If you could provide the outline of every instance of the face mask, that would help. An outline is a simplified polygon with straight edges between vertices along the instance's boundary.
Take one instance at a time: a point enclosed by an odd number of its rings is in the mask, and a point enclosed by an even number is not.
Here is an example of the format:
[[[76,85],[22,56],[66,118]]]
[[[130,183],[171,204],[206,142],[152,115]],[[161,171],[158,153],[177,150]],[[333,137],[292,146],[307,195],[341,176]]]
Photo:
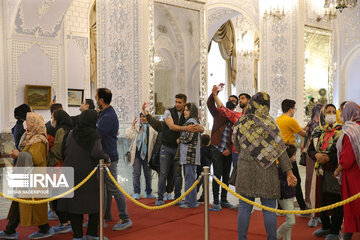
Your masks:
[[[329,124],[332,124],[336,122],[336,115],[328,115],[325,117],[325,121]]]
[[[232,101],[228,101],[226,104],[226,108],[230,109],[234,109],[235,107],[234,103]]]
[[[54,121],[50,121],[51,126],[54,128],[56,128],[56,125],[52,122]]]
[[[27,130],[27,122],[25,121],[24,120],[23,125],[24,130]]]

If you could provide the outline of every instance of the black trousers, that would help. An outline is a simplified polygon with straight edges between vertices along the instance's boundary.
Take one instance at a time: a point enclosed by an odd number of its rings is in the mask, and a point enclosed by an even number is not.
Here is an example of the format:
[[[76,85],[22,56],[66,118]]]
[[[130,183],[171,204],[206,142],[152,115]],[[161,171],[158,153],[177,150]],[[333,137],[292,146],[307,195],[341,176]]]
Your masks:
[[[83,236],[83,226],[82,228],[83,223],[83,219],[84,215],[82,214],[75,214],[71,213],[70,216],[71,225],[73,230],[73,238],[82,238]],[[99,213],[95,213],[93,214],[89,214],[89,218],[87,230],[87,235],[98,237],[99,217]]]
[[[70,217],[68,213],[67,212],[59,211],[57,208],[57,206],[58,200],[55,200],[51,202],[52,205],[54,210],[58,217],[61,224],[64,224],[68,222],[69,220],[70,222]]]
[[[294,175],[297,179],[296,192],[296,199],[298,203],[301,210],[305,210],[306,208],[306,204],[304,200],[303,193],[301,186],[301,178],[299,172],[298,167],[296,162],[292,162],[292,171]]]
[[[225,156],[216,148],[212,146],[210,150],[211,154],[214,173],[215,176],[225,184],[229,187],[229,180],[232,161],[232,158],[231,153],[229,156]],[[212,184],[213,194],[214,203],[219,205],[219,190],[220,186],[213,180]],[[221,201],[227,201],[227,192],[224,188],[221,191]]]
[[[343,220],[343,207],[339,207],[332,210],[332,214],[328,215],[327,211],[323,212],[321,212],[320,217],[320,218],[322,222],[322,229],[326,230],[330,229],[330,233],[333,234],[339,234]],[[331,194],[331,198],[332,198],[334,203],[339,202],[342,200],[340,195]]]
[[[9,216],[9,220],[5,230],[3,231],[7,234],[11,234],[16,233],[16,229],[18,226],[20,222],[20,216],[19,207],[19,203],[14,201],[12,201],[10,209],[11,209],[11,211]],[[46,224],[38,226],[39,228],[39,232],[42,233],[46,233],[49,231],[50,227],[48,223],[46,223]]]

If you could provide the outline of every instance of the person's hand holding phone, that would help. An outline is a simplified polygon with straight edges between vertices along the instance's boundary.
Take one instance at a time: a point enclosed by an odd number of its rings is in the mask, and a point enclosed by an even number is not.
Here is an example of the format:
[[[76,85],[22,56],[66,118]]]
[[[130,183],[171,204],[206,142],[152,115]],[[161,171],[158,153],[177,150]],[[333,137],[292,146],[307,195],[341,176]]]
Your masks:
[[[219,91],[222,91],[224,88],[225,83],[220,83],[217,87],[218,92]]]

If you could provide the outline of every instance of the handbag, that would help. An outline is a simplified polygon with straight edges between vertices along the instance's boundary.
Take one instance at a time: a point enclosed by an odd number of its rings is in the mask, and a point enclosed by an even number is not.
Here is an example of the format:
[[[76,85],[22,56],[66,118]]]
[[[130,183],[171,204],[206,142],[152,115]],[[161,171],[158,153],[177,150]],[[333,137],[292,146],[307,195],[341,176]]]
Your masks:
[[[329,171],[324,171],[323,181],[322,186],[322,192],[324,192],[339,195],[341,194],[340,187],[338,180],[333,176],[333,172]]]
[[[306,152],[302,152],[300,156],[300,158],[299,165],[306,166],[306,155],[307,153]]]

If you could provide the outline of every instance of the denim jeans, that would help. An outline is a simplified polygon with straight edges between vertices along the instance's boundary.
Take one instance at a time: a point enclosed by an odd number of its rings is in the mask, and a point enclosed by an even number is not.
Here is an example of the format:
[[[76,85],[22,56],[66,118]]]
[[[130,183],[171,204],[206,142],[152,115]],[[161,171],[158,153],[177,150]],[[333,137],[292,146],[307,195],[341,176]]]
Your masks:
[[[286,214],[286,221],[278,228],[277,233],[277,238],[280,239],[283,237],[283,240],[291,240],[291,234],[292,228],[295,224],[295,215],[293,214]],[[280,204],[282,209],[285,210],[294,210],[294,200],[293,198],[289,198],[287,199],[279,199],[278,201]]]
[[[238,160],[239,153],[232,152],[232,161],[233,167],[234,167]]]
[[[173,164],[173,168],[171,170],[170,167],[174,161],[175,156],[176,154],[177,148],[173,148],[165,146],[166,145],[161,145],[160,154],[160,171],[158,185],[158,200],[163,200],[163,196],[165,191],[166,183],[167,178],[170,171],[171,171],[176,175],[177,164]],[[178,195],[181,190],[181,184],[179,178],[175,176],[175,195]]]
[[[251,213],[253,206],[244,202],[241,200],[239,200],[238,221],[238,240],[247,240],[247,236],[250,219]],[[275,213],[264,210],[263,209],[263,214],[265,227],[267,235],[267,240],[276,240],[277,221]],[[276,199],[268,199],[260,198],[261,200],[261,204],[268,207],[273,208],[277,207],[276,206]],[[251,197],[245,197],[248,199],[254,202],[255,198]]]
[[[136,156],[134,161],[133,168],[133,181],[134,193],[136,193],[140,194],[141,192],[140,185],[141,167],[143,168],[145,179],[146,188],[145,190],[146,194],[150,194],[152,193],[151,182],[151,170],[148,164],[148,163],[147,159],[143,160],[140,157]]]
[[[104,178],[107,193],[105,197],[109,197],[114,196],[118,209],[120,219],[125,220],[129,219],[129,216],[127,212],[127,206],[126,199],[124,195],[116,186],[112,181],[106,172],[105,174],[104,172],[105,177]],[[114,161],[113,163],[112,161],[109,167],[110,172],[115,179],[117,179],[117,167],[118,161]],[[106,206],[107,209],[110,206]],[[105,203],[107,202],[106,200]]]
[[[187,191],[194,183],[196,179],[196,165],[190,164],[186,164],[182,166],[184,167],[185,186],[185,191]],[[198,203],[197,202],[197,191],[195,187],[185,198],[185,204],[189,205],[191,207],[196,207]]]

